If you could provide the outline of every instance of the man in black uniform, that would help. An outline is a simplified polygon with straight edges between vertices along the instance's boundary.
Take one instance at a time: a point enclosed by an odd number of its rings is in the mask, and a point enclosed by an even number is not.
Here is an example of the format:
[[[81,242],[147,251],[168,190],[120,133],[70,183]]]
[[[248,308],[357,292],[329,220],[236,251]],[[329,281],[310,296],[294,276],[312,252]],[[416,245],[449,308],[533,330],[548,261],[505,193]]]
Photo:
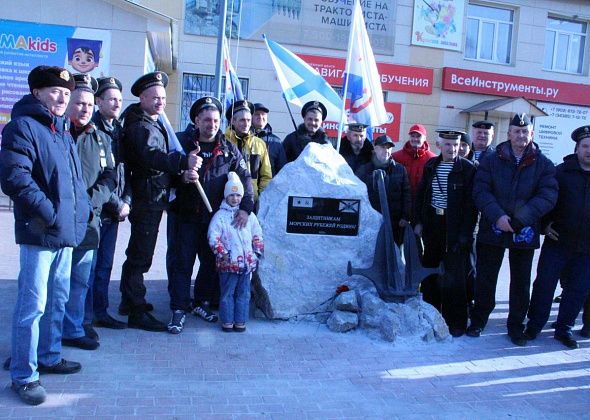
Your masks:
[[[190,115],[195,124],[195,131],[189,130],[179,134],[179,139],[184,151],[188,154],[195,152],[202,158],[202,165],[198,171],[193,170],[187,171],[177,181],[176,198],[170,205],[168,233],[168,254],[174,256],[174,267],[168,266],[170,302],[172,316],[168,326],[168,332],[175,334],[182,332],[187,310],[209,322],[215,322],[218,316],[210,311],[209,302],[219,302],[219,282],[215,267],[215,259],[207,240],[207,233],[210,220],[224,198],[224,190],[228,172],[232,171],[238,174],[244,187],[244,196],[233,223],[240,228],[245,225],[254,207],[252,181],[245,162],[237,147],[229,142],[219,129],[222,110],[221,103],[214,97],[202,97],[191,106]],[[197,254],[200,264],[194,290],[194,300],[191,305],[190,292],[192,271]],[[194,183],[198,177],[214,212],[209,213]]]
[[[166,103],[166,87],[168,83],[168,76],[162,72],[153,72],[140,77],[131,88],[131,94],[139,97],[140,102],[129,106],[125,111],[123,142],[125,160],[130,176],[130,182],[133,194],[133,205],[129,217],[131,225],[131,234],[126,252],[127,258],[123,265],[121,282],[122,302],[130,307],[128,323],[129,327],[153,331],[167,331],[167,326],[149,313],[145,297],[146,292],[143,275],[148,271],[151,265],[161,219],[163,211],[167,208],[172,177],[190,169],[194,171],[200,167],[201,159],[196,153],[185,154],[176,151],[170,152],[167,132],[158,120],[158,116],[163,113]]]
[[[474,165],[466,159],[458,156],[461,132],[446,130],[438,130],[441,155],[429,160],[424,167],[424,175],[418,186],[415,207],[415,233],[423,238],[424,244],[423,264],[428,267],[435,267],[444,262],[444,274],[440,277],[436,275],[427,277],[421,285],[424,300],[434,306],[440,311],[449,327],[450,334],[457,338],[465,333],[468,321],[465,269],[476,217],[475,205],[472,199],[472,188],[475,171]]]
[[[282,141],[279,137],[272,133],[272,128],[268,122],[269,109],[263,103],[254,103],[254,113],[252,116],[252,130],[255,136],[262,139],[266,144],[270,161],[272,174],[273,178],[287,162],[284,147],[283,149]]]
[[[373,155],[373,147],[371,143],[367,138],[367,125],[359,123],[348,123],[348,129],[341,141],[339,153],[341,154],[351,168],[355,172],[363,165],[372,161],[371,160]]]
[[[327,115],[327,109],[320,101],[310,101],[305,104],[301,110],[301,114],[304,119],[304,123],[299,125],[298,129],[286,136],[283,142],[287,158],[287,162],[291,162],[297,159],[306,146],[312,142],[323,144],[331,144],[326,134],[322,129],[321,126]]]
[[[494,138],[494,130],[495,126],[492,122],[485,120],[473,122],[472,127],[472,137],[471,135],[473,157],[472,161],[481,161],[484,155],[494,150],[494,148],[491,144]]]

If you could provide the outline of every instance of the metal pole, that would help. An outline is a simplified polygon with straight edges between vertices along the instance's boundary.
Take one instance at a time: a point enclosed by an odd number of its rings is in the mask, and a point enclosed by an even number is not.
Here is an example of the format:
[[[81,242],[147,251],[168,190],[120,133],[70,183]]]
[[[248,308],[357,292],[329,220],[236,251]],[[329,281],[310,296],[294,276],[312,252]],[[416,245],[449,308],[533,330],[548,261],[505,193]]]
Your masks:
[[[294,127],[295,131],[297,131],[297,126],[294,119],[293,115],[288,102],[285,97],[284,92],[282,95],[289,113],[290,117]]]
[[[217,48],[217,58],[216,63],[215,76],[217,84],[216,89],[216,97],[221,100],[222,85],[223,57],[223,38],[225,35],[226,20],[227,12],[227,0],[222,0],[224,1],[220,1],[220,6],[223,10],[220,10],[220,17],[218,37]]]

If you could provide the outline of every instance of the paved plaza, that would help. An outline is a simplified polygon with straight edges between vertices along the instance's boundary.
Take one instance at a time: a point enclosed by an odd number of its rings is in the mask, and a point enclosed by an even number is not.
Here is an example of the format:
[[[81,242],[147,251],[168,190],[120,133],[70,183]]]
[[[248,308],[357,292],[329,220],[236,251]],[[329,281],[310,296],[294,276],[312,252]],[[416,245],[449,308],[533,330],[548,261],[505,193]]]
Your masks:
[[[81,362],[83,366],[81,373],[67,376],[45,375],[40,378],[49,395],[46,403],[37,407],[25,406],[10,388],[10,377],[7,371],[0,371],[0,418],[120,419],[125,418],[269,419],[354,418],[360,419],[499,418],[590,418],[590,340],[580,341],[581,349],[568,350],[552,338],[552,331],[548,329],[526,347],[515,347],[506,336],[508,274],[505,262],[499,282],[497,306],[488,327],[480,339],[466,337],[430,344],[408,339],[391,344],[360,331],[344,334],[331,333],[324,325],[306,322],[274,322],[252,319],[245,334],[222,333],[219,324],[209,324],[190,315],[183,334],[151,333],[132,329],[121,331],[99,329],[101,347],[93,352],[64,347],[63,357]],[[0,262],[0,359],[9,355],[11,314],[15,299],[18,268],[18,248],[14,243],[12,213],[2,210],[0,214],[1,257]],[[155,316],[167,320],[169,316],[164,264],[165,238],[164,219],[152,270],[148,275],[148,300],[155,305]],[[111,290],[111,307],[116,309],[119,302],[119,281],[130,224],[124,223],[121,228]],[[550,321],[556,318],[555,305]]]

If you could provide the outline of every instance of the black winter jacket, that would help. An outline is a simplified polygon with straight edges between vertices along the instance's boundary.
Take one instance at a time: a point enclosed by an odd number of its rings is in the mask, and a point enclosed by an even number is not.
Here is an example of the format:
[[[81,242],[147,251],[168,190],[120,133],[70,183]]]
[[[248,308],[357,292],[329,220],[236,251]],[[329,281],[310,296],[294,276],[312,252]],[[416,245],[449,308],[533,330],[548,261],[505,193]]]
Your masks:
[[[447,185],[446,234],[447,249],[451,250],[458,245],[464,247],[468,246],[472,239],[477,217],[477,213],[472,197],[473,180],[475,173],[475,166],[465,158],[457,157],[451,171],[448,176]],[[432,185],[436,169],[442,160],[442,156],[438,156],[429,160],[424,167],[423,177],[418,185],[415,206],[415,224],[423,224],[423,236],[427,236],[435,232],[439,227],[436,220],[431,217]]]
[[[180,174],[184,170],[188,169],[188,157],[179,151],[169,151],[168,137],[165,128],[157,121],[152,119],[140,108],[139,104],[132,104],[124,111],[123,132],[122,139],[125,165],[130,177],[125,179],[131,184],[133,206],[148,206],[155,209],[166,209],[168,202],[172,176]]]
[[[199,171],[199,180],[213,209],[213,213],[208,212],[195,185],[182,183],[179,177],[175,177],[176,197],[170,205],[170,210],[186,220],[208,223],[221,204],[224,199],[224,190],[227,179],[227,174],[232,171],[237,173],[244,187],[244,195],[239,208],[250,214],[254,208],[252,180],[243,158],[237,147],[225,139],[223,134],[220,130],[216,136],[213,156],[209,162],[201,167]],[[198,130],[190,126],[183,132],[178,132],[177,136],[186,154],[198,147]]]
[[[101,212],[104,204],[108,202],[116,186],[116,171],[114,157],[111,150],[110,139],[106,134],[96,129],[93,123],[89,123],[78,135],[73,126],[71,131],[74,137],[76,146],[82,169],[82,174],[92,208],[93,216],[87,227],[86,235],[78,248],[83,249],[97,249],[99,245]]]
[[[259,137],[266,143],[268,151],[271,166],[272,176],[274,177],[287,162],[286,154],[281,140],[279,137],[272,133],[272,127],[268,123],[264,128],[258,131],[254,131],[255,136]]]
[[[310,143],[313,142],[321,144],[331,144],[325,132],[320,127],[313,135],[309,135],[304,125],[300,124],[297,130],[287,135],[283,141],[283,145],[287,158],[287,162],[291,162],[297,159],[306,146]]]
[[[559,186],[557,205],[552,211],[543,218],[544,226],[553,221],[552,228],[559,232],[559,244],[566,247],[574,253],[590,254],[590,171],[585,171],[580,167],[577,155],[569,155],[564,158],[564,162],[556,166],[556,176]],[[545,241],[553,240],[546,236]]]
[[[85,236],[87,223],[90,218],[90,204],[82,176],[82,170],[73,140],[67,129],[67,120],[63,117],[56,117],[38,100],[32,95],[25,95],[12,109],[11,120],[3,130],[2,147],[0,151],[0,179],[2,190],[14,201],[15,235],[17,244],[35,245],[54,249],[79,246]]]
[[[539,235],[541,228],[540,222],[542,217],[552,210],[556,203],[558,194],[558,185],[555,176],[555,166],[547,157],[543,155],[536,144],[531,142],[524,152],[519,165],[517,165],[509,140],[498,145],[495,151],[486,154],[479,164],[475,178],[473,192],[475,204],[482,214],[479,224],[477,240],[485,244],[508,248],[534,249],[539,247]],[[513,234],[508,232],[496,234],[492,227],[502,215],[508,215],[511,219],[510,223],[515,232],[520,232],[522,228],[529,226],[533,229],[534,233],[531,243],[515,242]]]

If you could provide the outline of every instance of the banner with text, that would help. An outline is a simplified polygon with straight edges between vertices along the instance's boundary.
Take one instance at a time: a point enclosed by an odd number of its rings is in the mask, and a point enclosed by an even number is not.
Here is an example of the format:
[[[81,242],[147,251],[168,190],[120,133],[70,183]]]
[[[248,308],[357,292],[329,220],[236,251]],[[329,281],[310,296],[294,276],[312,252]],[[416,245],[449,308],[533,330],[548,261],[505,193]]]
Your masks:
[[[108,75],[110,67],[110,51],[111,35],[110,31],[66,26],[51,25],[5,20],[0,20],[0,132],[8,122],[13,105],[25,95],[30,93],[27,80],[29,72],[38,65],[52,65],[65,67],[73,73],[86,73],[96,77]]]
[[[353,0],[303,0],[295,1],[250,0],[242,2],[228,2],[226,33],[227,37],[260,40],[263,33],[276,42],[290,44],[332,48],[346,50],[348,45],[349,32],[352,19]],[[361,0],[362,9],[373,51],[380,54],[393,55],[395,28],[395,20],[396,0]],[[194,0],[185,0],[185,33],[206,36],[217,37],[222,2]]]
[[[462,49],[463,28],[465,4],[465,0],[415,0],[411,43],[414,45],[459,51]]]
[[[579,105],[590,105],[590,85],[571,83],[517,76],[466,70],[456,68],[444,67],[443,72],[442,90],[469,92],[511,97],[524,97],[528,99]]]
[[[377,68],[381,78],[382,89],[385,91],[395,91],[425,94],[432,94],[433,84],[433,69],[401,65],[381,63],[377,63]],[[296,54],[308,64],[314,68],[326,81],[332,85],[342,85],[343,81],[343,74],[345,70],[346,60],[340,58],[302,54]]]
[[[544,154],[556,164],[562,163],[564,156],[571,154],[574,150],[575,144],[571,139],[571,133],[577,128],[581,126],[590,124],[590,108],[584,107],[542,102],[538,102],[537,106],[545,111],[549,115],[546,117],[536,118],[534,122],[534,141],[538,144]]]

